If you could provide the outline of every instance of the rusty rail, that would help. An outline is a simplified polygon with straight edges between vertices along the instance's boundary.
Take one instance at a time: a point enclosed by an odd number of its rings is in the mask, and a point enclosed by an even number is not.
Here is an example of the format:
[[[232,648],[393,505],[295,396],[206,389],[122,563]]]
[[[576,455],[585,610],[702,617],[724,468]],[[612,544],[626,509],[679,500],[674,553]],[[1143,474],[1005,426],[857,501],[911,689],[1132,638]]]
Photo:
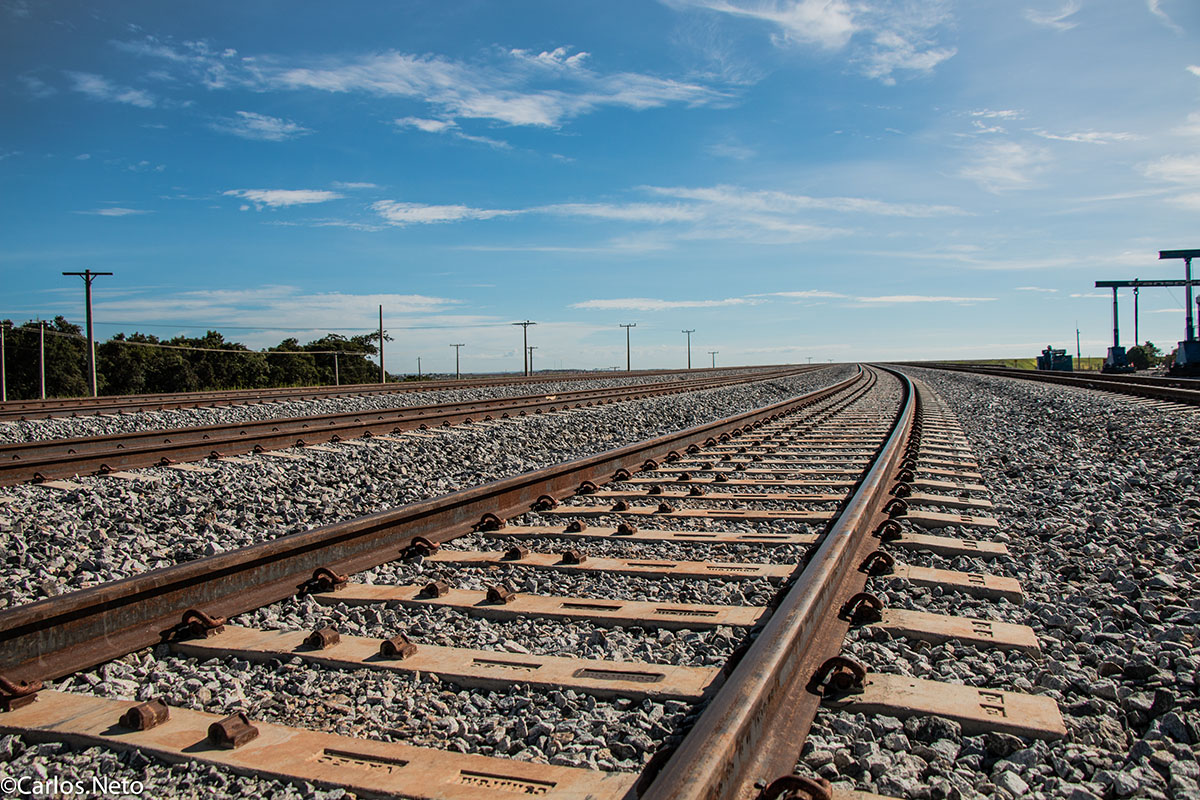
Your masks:
[[[844,603],[864,586],[868,575],[859,568],[875,541],[871,534],[877,522],[887,517],[881,513],[893,473],[900,464],[917,409],[916,391],[908,377],[895,373],[903,383],[905,394],[892,431],[867,472],[757,638],[687,736],[641,795],[642,800],[749,800],[781,778],[792,775],[801,747],[822,698],[811,682],[825,661],[839,653],[850,623],[838,615]]]
[[[553,411],[772,379],[810,371],[812,367],[797,367],[780,371],[705,378],[680,382],[645,384],[551,395],[535,395],[387,409],[367,412],[348,412],[166,430],[147,431],[0,445],[0,486],[84,474],[93,474],[222,456],[229,456],[363,436],[380,435],[427,427]]]
[[[982,365],[969,365],[934,362],[898,362],[899,365],[1004,377],[1064,385],[1193,405],[1200,405],[1200,380],[1135,376],[1069,373],[1015,369]]]
[[[571,495],[585,481],[599,482],[642,469],[696,445],[749,429],[838,395],[857,391],[870,382],[862,369],[855,376],[805,395],[658,438],[384,512],[283,537],[219,555],[155,571],[0,612],[0,676],[13,684],[62,676],[158,643],[176,626],[185,610],[196,609],[212,617],[232,616],[290,597],[311,587],[316,575],[359,572],[397,558],[420,536],[434,543],[448,540],[477,528],[486,514],[502,518],[531,510],[543,494],[559,499]]]
[[[270,402],[340,397],[419,393],[428,391],[485,388],[551,382],[600,380],[615,377],[612,372],[576,372],[572,371],[525,377],[496,375],[457,380],[436,380],[382,384],[344,384],[339,386],[285,387],[259,389],[101,396],[96,398],[54,398],[43,400],[11,400],[0,404],[0,420],[27,420],[56,417],[152,411],[225,405],[246,405]],[[640,370],[629,373],[618,373],[618,377],[634,376],[645,377],[686,373],[711,373],[715,370],[699,369],[695,370]],[[714,371],[723,374],[745,369],[769,371],[788,365],[765,365],[751,368],[724,368]]]

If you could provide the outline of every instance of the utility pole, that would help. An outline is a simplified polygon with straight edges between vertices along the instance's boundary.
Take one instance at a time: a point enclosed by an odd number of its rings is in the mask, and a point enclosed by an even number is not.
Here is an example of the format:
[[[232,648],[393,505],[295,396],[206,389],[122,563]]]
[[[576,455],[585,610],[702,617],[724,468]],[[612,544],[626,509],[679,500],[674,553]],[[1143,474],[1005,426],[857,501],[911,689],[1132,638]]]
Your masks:
[[[1080,334],[1080,330],[1077,323],[1076,333],[1077,335],[1077,350],[1076,359],[1078,368],[1082,368],[1081,363],[1080,365],[1081,359]]]
[[[40,386],[40,396],[42,400],[46,400],[45,367],[45,351],[44,344],[45,322],[39,320],[39,364]]]
[[[5,325],[0,320],[0,402],[7,402],[6,379],[5,352]]]
[[[691,368],[691,361],[690,338],[691,334],[695,332],[695,328],[690,330],[684,330],[680,332],[687,334],[687,369],[690,370]]]
[[[338,354],[335,350],[334,354],[335,378],[335,386],[340,386],[340,380],[338,358]]]
[[[719,353],[719,351],[708,351],[709,353],[712,357],[712,368],[715,369],[715,355]]]
[[[812,362],[812,358],[811,356],[806,358],[808,358],[808,364],[811,364]]]
[[[627,373],[631,371],[630,362],[630,339],[629,328],[636,327],[636,323],[631,324],[621,324],[618,326],[626,329],[627,339],[627,362],[626,371]]]
[[[525,320],[527,321],[511,323],[514,325],[523,327],[523,348],[524,374],[527,378],[530,373],[529,353],[527,341],[527,333],[528,327],[538,323]]]
[[[450,344],[451,347],[455,348],[456,352],[456,357],[455,355],[456,363],[456,380],[461,380],[460,367],[460,359],[459,361],[460,348],[465,345],[461,343],[457,344]]]
[[[386,384],[386,375],[384,363],[384,334],[383,323],[382,304],[379,307],[379,336],[380,342],[379,346],[380,368],[380,384]]]
[[[421,357],[418,355],[417,360],[418,371],[417,374],[418,380],[420,380],[422,375],[421,368]]]
[[[83,272],[63,272],[63,276],[78,276],[84,278],[86,305],[86,319],[88,346],[88,364],[90,379],[90,384],[93,398],[98,396],[95,357],[95,350],[93,328],[91,289],[93,280],[99,276],[112,276],[113,272],[93,272],[88,268]]]
[[[528,346],[527,350],[528,354],[528,368],[529,372],[528,374],[533,372],[533,351],[538,348],[535,346]]]

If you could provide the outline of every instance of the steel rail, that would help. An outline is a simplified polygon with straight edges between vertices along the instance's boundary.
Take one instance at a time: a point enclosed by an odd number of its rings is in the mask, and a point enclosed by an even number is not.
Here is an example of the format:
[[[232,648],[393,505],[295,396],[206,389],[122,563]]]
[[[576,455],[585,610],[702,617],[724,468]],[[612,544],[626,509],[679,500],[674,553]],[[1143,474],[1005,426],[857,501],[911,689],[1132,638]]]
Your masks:
[[[277,387],[258,389],[101,396],[97,398],[55,398],[44,400],[13,400],[0,403],[0,420],[27,420],[56,417],[194,408],[224,405],[245,405],[293,400],[417,393],[431,391],[497,387],[550,382],[601,380],[615,377],[611,372],[563,372],[533,376],[488,376],[458,380],[437,380],[380,384],[351,384],[339,386]],[[646,377],[687,373],[689,370],[641,370],[630,373],[618,373],[620,377]],[[715,372],[727,374],[737,370],[754,370],[769,371],[788,365],[767,365],[759,367],[723,368]],[[712,373],[714,370],[691,370],[692,373]]]
[[[1189,381],[1169,378],[1163,379],[1114,375],[1087,375],[1047,371],[1024,370],[976,365],[918,362],[898,362],[898,365],[990,375],[1073,386],[1101,391],[1125,394],[1192,405],[1200,405],[1200,381]]]
[[[387,511],[278,538],[236,550],[36,602],[0,612],[0,676],[15,683],[59,677],[161,642],[190,608],[215,616],[234,616],[290,597],[311,587],[315,571],[323,567],[337,573],[357,573],[400,557],[418,536],[440,543],[477,529],[487,514],[501,519],[530,511],[544,495],[558,500],[574,494],[585,481],[598,483],[656,466],[659,460],[676,457],[684,450],[759,427],[766,422],[856,390],[868,382],[867,372],[860,372],[836,384],[791,399],[653,439]]]
[[[805,366],[774,372],[703,378],[684,382],[655,383],[551,395],[532,395],[359,412],[347,412],[167,430],[147,431],[0,445],[0,486],[82,474],[97,473],[254,452],[357,437],[386,434],[441,425],[526,415],[713,388],[795,375],[810,370]]]
[[[888,483],[901,460],[917,409],[916,391],[910,379],[889,369],[904,383],[904,397],[890,433],[870,467],[764,627],[716,695],[657,775],[649,776],[640,800],[749,800],[780,777],[791,775],[822,697],[809,684],[825,660],[840,653],[849,623],[838,616],[845,601],[864,587],[867,575],[858,569],[863,559],[875,547],[871,533],[887,498]]]

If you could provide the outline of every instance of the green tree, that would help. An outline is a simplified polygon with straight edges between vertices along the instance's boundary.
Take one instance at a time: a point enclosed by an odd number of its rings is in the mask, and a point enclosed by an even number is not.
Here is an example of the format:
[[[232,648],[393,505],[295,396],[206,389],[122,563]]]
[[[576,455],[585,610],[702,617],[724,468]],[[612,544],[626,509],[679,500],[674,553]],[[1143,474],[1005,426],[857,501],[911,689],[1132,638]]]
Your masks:
[[[45,369],[47,397],[74,397],[88,394],[88,383],[86,377],[86,341],[81,338],[81,329],[58,315],[53,321],[45,323]],[[29,321],[13,328],[11,320],[3,320],[5,327],[5,358],[7,390],[9,399],[37,399],[40,395],[39,354],[39,322]]]
[[[1148,341],[1143,344],[1133,346],[1127,351],[1127,355],[1131,363],[1139,370],[1144,370],[1162,363],[1163,359],[1163,355],[1160,349],[1151,342]]]

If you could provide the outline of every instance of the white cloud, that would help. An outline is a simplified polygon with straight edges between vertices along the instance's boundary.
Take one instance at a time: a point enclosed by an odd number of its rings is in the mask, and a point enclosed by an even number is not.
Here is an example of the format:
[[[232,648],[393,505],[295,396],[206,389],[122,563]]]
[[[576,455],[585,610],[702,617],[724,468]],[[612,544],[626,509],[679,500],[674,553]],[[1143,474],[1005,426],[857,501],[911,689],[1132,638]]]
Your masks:
[[[331,184],[335,189],[350,190],[372,189],[380,188],[377,184],[370,182],[349,182],[335,181]]]
[[[651,193],[704,203],[716,211],[734,209],[775,214],[789,214],[801,211],[818,210],[906,217],[928,217],[965,215],[965,211],[952,206],[894,203],[867,198],[847,197],[815,197],[768,190],[747,190],[727,185],[700,188],[644,186]]]
[[[460,221],[470,219],[488,219],[499,216],[505,216],[521,213],[517,211],[490,209],[479,209],[461,205],[429,205],[417,203],[408,203],[387,200],[374,202],[371,207],[385,220],[392,225],[399,226]]]
[[[1042,171],[1049,160],[1048,155],[1044,150],[1012,142],[998,142],[982,145],[976,149],[972,162],[960,170],[960,175],[976,182],[989,191],[994,192],[1026,188],[1032,184],[1033,177]]]
[[[698,8],[766,23],[773,28],[772,40],[778,46],[814,46],[831,52],[850,48],[850,59],[861,66],[863,74],[887,84],[895,83],[894,73],[901,70],[929,74],[937,65],[957,54],[954,47],[935,47],[934,32],[950,21],[949,5],[943,0],[925,0],[919,3],[899,3],[874,0],[723,0],[662,0],[675,8]]]
[[[1078,26],[1077,22],[1069,19],[1082,8],[1081,0],[1069,0],[1058,12],[1040,12],[1030,9],[1025,10],[1025,18],[1035,24],[1052,28],[1059,31],[1066,31]]]
[[[453,120],[437,119],[428,119],[412,117],[406,117],[404,118],[399,118],[394,121],[398,127],[411,127],[429,133],[439,133],[455,129],[457,126]]]
[[[1094,131],[1056,134],[1040,129],[1032,129],[1032,133],[1039,137],[1052,140],[1081,143],[1108,144],[1116,142],[1133,141],[1140,139],[1139,135],[1123,132],[1098,132]]]
[[[56,89],[35,76],[29,75],[22,75],[17,78],[24,86],[29,95],[36,98],[43,98],[51,96],[57,93]]]
[[[1192,184],[1200,183],[1200,155],[1191,155],[1183,156],[1165,156],[1152,163],[1143,166],[1143,172],[1149,178],[1169,181],[1177,183]]]
[[[845,47],[859,27],[854,18],[854,9],[842,0],[667,0],[674,7],[695,7],[768,23],[778,29],[776,44],[812,44],[827,49],[835,50]]]
[[[1200,66],[1194,65],[1190,65],[1186,67],[1187,71],[1196,76],[1200,78]]]
[[[962,305],[970,305],[975,303],[992,301],[997,298],[984,297],[938,296],[911,295],[888,295],[884,296],[862,296],[854,298],[857,302],[871,304],[902,304],[925,303],[946,303]]]
[[[798,291],[789,291],[752,295],[750,296],[779,297],[791,299],[835,299],[846,298],[849,296],[841,293],[822,290],[802,290]]]
[[[446,134],[458,139],[483,144],[500,149],[511,149],[511,145],[504,141],[488,137],[469,134],[462,130],[455,121],[444,119],[431,119],[412,117],[394,119],[394,124],[401,129],[410,128],[433,134]]]
[[[1073,293],[1068,296],[1071,298],[1109,298],[1112,296],[1108,293],[1098,292],[1088,292],[1084,293]]]
[[[736,160],[746,160],[752,158],[757,155],[756,151],[750,147],[732,142],[721,142],[708,145],[703,149],[710,155],[721,158],[728,158]]]
[[[1023,286],[1015,288],[1016,291],[1023,291],[1045,293],[1055,293],[1059,291],[1057,289],[1045,288],[1033,286]]]
[[[294,190],[274,189],[270,190],[258,189],[239,189],[225,191],[223,195],[243,198],[250,201],[258,208],[265,206],[269,208],[276,208],[321,203],[344,198],[342,194],[326,190],[314,190],[308,189]]]
[[[574,203],[542,206],[531,210],[557,215],[590,217],[599,219],[637,222],[660,223],[694,221],[702,219],[705,215],[703,210],[686,206],[645,203],[612,204],[596,203]]]
[[[997,110],[985,109],[980,109],[967,112],[969,116],[990,119],[1019,119],[1023,118],[1023,112],[1010,109]]]
[[[536,66],[557,69],[575,69],[580,67],[590,54],[583,51],[570,55],[570,47],[558,47],[551,51],[544,51],[536,55],[527,50],[517,49],[510,50],[510,54],[518,59],[526,61]]]
[[[247,139],[265,141],[282,141],[311,133],[310,129],[292,121],[246,111],[237,111],[235,118],[223,118],[211,124],[211,128],[218,131],[232,134]]]
[[[122,207],[107,207],[88,211],[84,211],[74,212],[79,214],[94,215],[109,217],[120,217],[134,215],[148,214],[153,212],[146,210],[133,209]]]
[[[1167,198],[1167,202],[1192,210],[1200,210],[1200,193],[1188,193],[1180,195],[1173,195]]]
[[[1169,29],[1179,34],[1184,33],[1183,29],[1172,20],[1161,7],[1161,0],[1146,0],[1148,10],[1155,16]]]
[[[75,160],[84,161],[89,160],[92,156],[88,153],[82,153],[76,156],[75,155]]]
[[[73,83],[73,89],[97,100],[121,103],[143,108],[151,108],[155,106],[156,102],[153,96],[142,90],[116,85],[101,76],[89,73],[73,72],[65,72]]]
[[[569,307],[589,310],[661,311],[688,308],[705,308],[735,306],[753,304],[754,301],[743,298],[728,298],[720,300],[685,300],[677,301],[634,297],[636,298],[596,299],[574,303]]]

